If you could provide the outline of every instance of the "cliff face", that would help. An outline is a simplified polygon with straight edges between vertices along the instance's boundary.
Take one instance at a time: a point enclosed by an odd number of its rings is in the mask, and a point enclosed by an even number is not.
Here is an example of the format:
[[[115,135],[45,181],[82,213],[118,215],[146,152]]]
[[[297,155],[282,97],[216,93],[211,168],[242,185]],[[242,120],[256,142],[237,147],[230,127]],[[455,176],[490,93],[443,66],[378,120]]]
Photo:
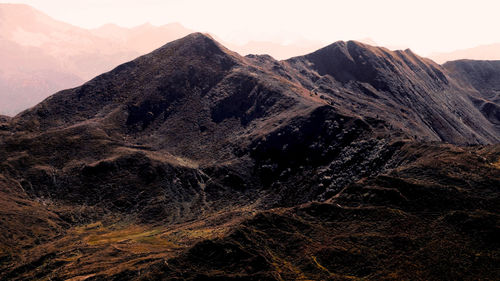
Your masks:
[[[61,91],[14,118],[0,117],[0,186],[3,215],[18,218],[1,220],[0,278],[7,280],[42,278],[61,279],[79,278],[124,280],[177,279],[199,280],[220,278],[250,280],[338,279],[354,277],[374,279],[395,278],[448,279],[491,278],[498,260],[499,152],[498,142],[500,135],[494,116],[486,113],[476,100],[494,101],[495,81],[484,80],[491,67],[479,65],[471,70],[446,65],[442,67],[407,50],[394,52],[354,42],[337,42],[311,54],[279,62],[268,56],[238,56],[203,33],[195,33],[173,42],[99,76],[77,88]]]

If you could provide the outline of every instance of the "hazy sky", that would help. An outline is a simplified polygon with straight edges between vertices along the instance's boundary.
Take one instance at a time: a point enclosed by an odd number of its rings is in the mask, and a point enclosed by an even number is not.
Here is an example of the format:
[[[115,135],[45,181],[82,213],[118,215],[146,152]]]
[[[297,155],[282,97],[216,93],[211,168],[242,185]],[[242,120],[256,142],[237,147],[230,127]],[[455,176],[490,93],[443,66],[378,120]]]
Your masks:
[[[106,23],[112,23],[129,27],[149,22],[155,25],[178,22],[193,30],[212,33],[226,41],[243,42],[250,40],[273,40],[277,41],[296,40],[301,38],[329,43],[339,40],[370,38],[382,45],[409,47],[422,55],[440,51],[450,51],[485,44],[500,42],[500,15],[500,0],[476,0],[472,1],[452,0],[380,0],[350,0],[346,1],[328,0],[285,1],[267,0],[242,1],[236,0],[40,0],[0,1],[4,3],[26,3],[59,20],[83,27],[96,27]]]

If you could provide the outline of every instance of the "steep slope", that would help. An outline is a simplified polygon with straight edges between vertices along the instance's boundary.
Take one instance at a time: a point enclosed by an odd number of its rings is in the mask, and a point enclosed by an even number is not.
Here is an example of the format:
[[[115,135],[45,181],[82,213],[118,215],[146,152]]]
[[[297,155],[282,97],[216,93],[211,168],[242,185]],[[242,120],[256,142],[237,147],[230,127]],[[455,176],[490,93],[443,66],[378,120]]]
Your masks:
[[[34,279],[71,280],[200,280],[213,279],[241,280],[348,279],[356,278],[379,279],[451,279],[492,278],[498,261],[499,145],[463,147],[417,142],[416,131],[423,138],[461,143],[494,142],[498,133],[466,96],[478,94],[467,81],[458,82],[442,68],[407,51],[393,52],[352,42],[339,42],[307,56],[280,62],[268,56],[238,56],[203,33],[194,33],[107,72],[76,88],[60,91],[19,116],[0,118],[0,187],[3,213],[13,212],[16,219],[0,220],[0,226],[7,234],[0,236],[0,280],[30,280]],[[468,125],[456,116],[437,126],[435,119],[453,117],[452,105],[465,118],[476,118],[477,124]],[[440,107],[428,100],[445,102]]]
[[[315,202],[284,209],[263,212],[241,223],[226,237],[198,243],[179,258],[171,259],[166,263],[159,261],[139,275],[132,269],[120,277],[135,280],[183,279],[188,280],[215,280],[225,278],[231,280],[295,280],[299,279],[318,280],[455,280],[496,279],[499,272],[497,264],[500,260],[498,235],[500,234],[499,197],[500,170],[488,161],[498,161],[499,147],[479,148],[459,148],[449,145],[407,144],[394,155],[394,160],[406,162],[387,174],[364,180],[348,186],[328,202]]]
[[[448,76],[445,69],[431,61],[417,56],[409,50],[392,52],[386,49],[373,47],[354,41],[338,42],[308,55],[287,60],[286,64],[296,69],[295,79],[314,93],[331,100],[333,104],[338,103],[337,107],[353,114],[362,114],[390,121],[393,126],[419,139],[444,141],[454,143],[486,143],[497,142],[500,137],[499,132],[491,122],[480,114],[468,97],[468,91],[460,86]]]
[[[22,188],[25,197],[44,201],[52,211],[59,210],[59,206],[72,206],[82,211],[78,218],[67,220],[73,226],[102,220],[109,226],[124,220],[134,231],[138,223],[165,225],[185,224],[193,220],[213,220],[234,213],[236,223],[255,210],[304,202],[333,193],[344,184],[380,170],[383,163],[399,145],[386,139],[368,140],[374,131],[387,132],[382,122],[338,114],[321,99],[312,96],[298,85],[267,72],[252,61],[229,51],[206,35],[197,33],[170,43],[152,53],[125,64],[88,82],[81,87],[57,93],[33,108],[11,119],[6,119],[5,132],[2,137],[0,154],[2,174]],[[70,228],[65,239],[30,248],[20,256],[10,248],[7,279],[17,276],[32,276],[31,268],[48,259],[42,254],[59,248],[70,253],[76,251],[73,243],[83,235],[78,229]],[[72,269],[64,274],[76,274],[94,270],[99,261],[110,256],[91,251],[86,257],[92,261],[85,266]],[[352,157],[361,153],[368,158],[364,161],[368,167],[354,175]],[[188,236],[180,242],[182,249],[212,235]],[[327,174],[334,177],[330,185],[318,184]],[[72,212],[64,209],[58,215],[73,217]],[[135,257],[124,257],[114,262],[120,263]],[[327,167],[332,160],[343,165]],[[214,226],[201,226],[201,231],[206,231]],[[35,260],[22,258],[28,253]],[[161,233],[170,231],[162,226]],[[151,255],[149,248],[143,255]],[[96,212],[99,218],[91,219]],[[62,257],[56,254],[47,258]]]
[[[461,81],[472,86],[471,93],[469,96],[472,101],[478,108],[484,116],[484,117],[497,126],[496,128],[500,131],[500,61],[482,61],[460,60],[445,63],[443,67],[447,69],[456,80]]]
[[[376,158],[394,150],[391,142],[384,139],[371,141],[365,139],[377,132],[382,136],[389,133],[382,121],[338,114],[319,97],[312,96],[300,86],[265,71],[253,62],[227,50],[209,37],[198,33],[170,43],[152,53],[121,66],[88,82],[81,87],[57,93],[32,109],[12,119],[11,126],[20,134],[6,140],[6,149],[11,153],[23,154],[29,148],[30,154],[60,171],[64,183],[79,186],[90,179],[74,177],[74,172],[99,178],[109,173],[113,174],[125,164],[141,166],[147,165],[151,169],[159,169],[155,163],[158,159],[191,169],[203,169],[199,173],[218,178],[224,174],[223,186],[244,190],[275,184],[278,178],[289,183],[285,187],[275,186],[272,192],[285,193],[277,197],[269,196],[269,202],[261,198],[266,205],[303,202],[339,189],[345,183],[382,168],[374,166],[357,175],[350,173],[353,163],[348,162],[341,168],[335,167],[324,169],[323,174],[332,174],[336,181],[330,186],[312,189],[301,197],[294,197],[300,192],[302,181],[319,181],[318,176],[313,176],[315,169],[334,161],[348,161],[344,154],[357,153],[369,147],[374,147],[366,161],[368,166],[385,160]],[[53,187],[50,181],[41,188],[43,194],[67,199],[69,195],[67,188]],[[39,182],[46,172],[42,169],[36,169],[23,176]],[[93,188],[74,188],[75,197],[91,195]],[[157,172],[151,172],[153,188],[159,188],[162,183],[154,181]],[[59,148],[55,154],[51,148],[36,143],[51,143]],[[83,145],[85,140],[92,141],[81,150],[75,150],[74,145]],[[146,205],[149,199],[145,198],[138,205]],[[102,201],[92,196],[92,204]],[[149,180],[147,174],[138,180]],[[134,164],[133,157],[142,159]],[[128,191],[123,191],[125,197],[129,197]],[[20,165],[17,159],[12,165]],[[113,186],[114,177],[108,185]],[[118,191],[110,189],[110,194]],[[304,165],[311,167],[303,170]],[[251,196],[260,196],[258,192]]]

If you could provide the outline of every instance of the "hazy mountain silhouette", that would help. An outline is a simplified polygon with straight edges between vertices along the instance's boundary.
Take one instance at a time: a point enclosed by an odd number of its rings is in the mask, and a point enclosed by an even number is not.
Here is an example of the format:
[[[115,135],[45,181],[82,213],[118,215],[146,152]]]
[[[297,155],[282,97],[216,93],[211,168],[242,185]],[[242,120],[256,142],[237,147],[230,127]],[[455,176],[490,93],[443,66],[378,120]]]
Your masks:
[[[314,51],[324,46],[321,42],[302,40],[286,44],[269,41],[251,41],[241,45],[228,43],[225,44],[231,49],[234,50],[243,55],[250,54],[265,54],[269,55],[278,60],[287,59],[295,56],[309,53]]]
[[[146,24],[132,28],[124,28],[112,24],[108,24],[96,29],[91,30],[91,33],[95,35],[106,39],[110,39],[117,43],[122,45],[141,54],[148,53],[161,46],[166,42],[172,41],[180,38],[192,32],[192,31],[177,23],[173,23],[160,26],[154,26],[150,24]]]
[[[142,26],[131,29],[112,28],[106,26],[96,30],[88,30],[80,28],[55,20],[27,5],[15,4],[0,4],[0,59],[2,63],[0,70],[0,113],[13,115],[41,101],[54,92],[79,85],[97,75],[111,69],[115,66],[161,46],[164,42],[173,40],[186,35],[190,32],[178,24],[173,24],[160,27]]]
[[[0,280],[60,279],[119,280],[347,280],[354,277],[369,279],[423,279],[427,280],[494,279],[497,275],[499,238],[500,132],[494,110],[485,109],[485,103],[497,104],[498,66],[496,62],[458,62],[441,66],[410,51],[393,51],[352,41],[335,43],[307,55],[279,61],[267,55],[239,56],[203,33],[193,33],[92,79],[79,87],[62,91],[14,117],[0,117]]]
[[[465,59],[478,60],[500,60],[500,43],[495,44],[483,45],[471,48],[466,49],[458,50],[452,52],[434,53],[429,55],[430,58],[441,64],[450,61]]]

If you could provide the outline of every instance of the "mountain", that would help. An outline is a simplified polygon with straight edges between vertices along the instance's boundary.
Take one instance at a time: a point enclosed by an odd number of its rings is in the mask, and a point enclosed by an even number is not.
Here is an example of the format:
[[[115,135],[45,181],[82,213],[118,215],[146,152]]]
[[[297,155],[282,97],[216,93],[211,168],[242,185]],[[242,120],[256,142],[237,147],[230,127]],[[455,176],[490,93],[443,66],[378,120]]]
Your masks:
[[[131,28],[126,28],[111,24],[104,25],[99,28],[91,30],[92,34],[102,38],[110,39],[135,51],[141,54],[148,53],[161,46],[165,43],[182,37],[192,32],[191,30],[187,29],[177,22],[160,26],[154,26],[150,24],[146,24]]]
[[[131,28],[122,27],[112,24],[107,24],[95,29],[84,29],[55,20],[28,5],[0,3],[0,58],[3,63],[0,69],[0,113],[12,116],[36,104],[55,92],[68,88],[76,87],[119,64],[135,58],[142,54],[150,52],[167,42],[180,38],[192,32],[178,23],[174,23],[158,26],[147,24]],[[284,59],[311,52],[323,46],[320,42],[299,40],[289,44],[267,41],[251,41],[242,45],[226,43],[227,46],[241,54],[268,54],[278,59]],[[375,42],[367,37],[366,42]]]
[[[443,66],[450,71],[451,75],[462,81],[466,81],[470,85],[469,90],[476,91],[478,92],[471,99],[475,106],[480,110],[484,117],[492,123],[496,125],[496,129],[500,130],[500,61],[481,61],[459,60],[445,63]]]
[[[35,47],[23,46],[11,41],[0,38],[0,52],[2,59],[2,64],[0,72],[0,95],[1,105],[0,113],[12,115],[30,106],[34,105],[58,90],[65,88],[79,85],[84,81],[76,75],[70,73],[60,65],[57,60],[40,49]]]
[[[53,19],[39,11],[29,6],[20,4],[0,4],[0,59],[3,63],[0,69],[0,113],[13,116],[23,110],[36,104],[55,92],[63,89],[77,86],[103,72],[111,70],[115,66],[161,46],[164,42],[174,40],[186,35],[191,32],[177,24],[173,24],[160,27],[142,26],[131,29],[103,27],[96,30],[88,30],[76,27]],[[108,36],[113,32],[115,36]]]
[[[55,20],[28,5],[0,3],[0,59],[4,62],[0,68],[0,113],[12,116],[36,104],[55,92],[68,88],[76,87],[119,64],[135,58],[142,54],[150,52],[167,42],[180,38],[192,32],[178,23],[174,23],[158,26],[147,24],[131,28],[122,27],[112,24],[107,24],[95,29],[84,29]],[[319,41],[298,40],[290,44],[268,41],[251,41],[242,45],[226,43],[227,46],[241,54],[268,54],[278,59],[284,59],[311,52],[323,46]],[[373,40],[367,38],[362,40],[374,44]]]
[[[390,121],[391,125],[416,138],[427,140],[437,140],[454,143],[466,143],[475,142],[484,143],[499,142],[498,127],[479,113],[472,101],[477,94],[457,84],[446,70],[432,61],[418,56],[408,49],[404,51],[390,51],[384,48],[373,47],[354,41],[336,43],[305,56],[291,59],[285,62],[301,72],[294,77],[315,94],[324,96],[341,110],[347,111],[351,114],[361,114]]]
[[[492,118],[483,111],[476,99],[495,101],[491,94],[496,90],[496,63],[475,62],[458,67],[440,66],[409,51],[391,51],[353,41],[337,42],[307,55],[279,62],[268,55],[239,56],[205,34],[193,33],[92,79],[81,86],[59,92],[15,117],[0,117],[0,280],[281,280],[420,279],[425,280],[494,279],[498,276],[499,244],[500,131]]]
[[[449,61],[459,60],[463,59],[480,60],[500,60],[500,42],[495,44],[483,45],[471,48],[453,51],[454,52],[440,53],[434,53],[429,55],[430,58],[437,62],[442,64]]]

